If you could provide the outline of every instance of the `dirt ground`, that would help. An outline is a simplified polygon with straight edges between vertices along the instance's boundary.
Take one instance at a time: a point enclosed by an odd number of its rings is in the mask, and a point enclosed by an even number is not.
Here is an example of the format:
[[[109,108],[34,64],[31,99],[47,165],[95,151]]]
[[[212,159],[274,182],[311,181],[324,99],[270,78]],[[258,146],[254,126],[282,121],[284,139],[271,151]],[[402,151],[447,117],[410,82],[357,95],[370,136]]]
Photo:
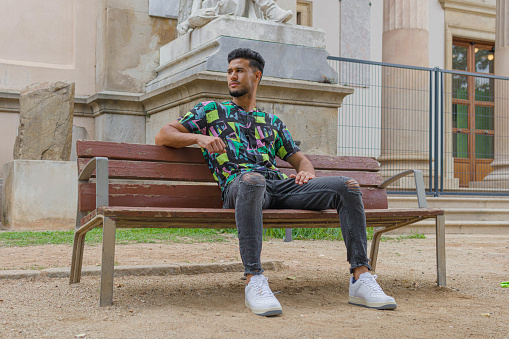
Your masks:
[[[288,244],[276,239],[264,243],[263,260],[280,260],[286,265],[282,271],[266,271],[273,290],[283,306],[283,316],[267,318],[254,315],[244,307],[244,284],[241,273],[212,273],[196,275],[142,277],[128,276],[115,279],[114,306],[98,308],[99,277],[84,276],[79,284],[69,285],[67,279],[36,278],[11,280],[0,279],[0,337],[105,338],[234,338],[247,337],[286,338],[336,338],[349,337],[406,338],[455,337],[509,338],[509,288],[500,288],[500,282],[509,280],[509,235],[447,235],[447,288],[436,288],[435,240],[432,236],[422,239],[386,240],[381,245],[377,272],[379,281],[386,293],[395,297],[399,308],[393,311],[370,310],[348,304],[348,267],[344,245],[338,241],[295,241]],[[239,260],[237,241],[233,237],[226,243],[193,243],[118,245],[116,253],[117,265],[227,262]],[[48,246],[0,249],[1,269],[28,269],[70,266],[71,246]],[[97,266],[100,261],[101,246],[88,246],[85,251],[84,266]]]

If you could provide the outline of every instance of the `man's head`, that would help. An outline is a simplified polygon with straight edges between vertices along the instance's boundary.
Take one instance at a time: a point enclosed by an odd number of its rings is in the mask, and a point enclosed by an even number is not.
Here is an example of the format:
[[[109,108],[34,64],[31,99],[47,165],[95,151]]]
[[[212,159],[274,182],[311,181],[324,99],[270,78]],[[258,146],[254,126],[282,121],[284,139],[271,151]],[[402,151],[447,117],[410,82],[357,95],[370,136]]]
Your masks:
[[[240,58],[249,60],[249,64],[253,69],[253,71],[259,71],[263,74],[265,62],[263,58],[259,53],[248,48],[239,48],[232,51],[228,54],[228,62],[229,64],[232,60]]]
[[[234,97],[241,97],[249,93],[253,93],[253,92],[261,79],[265,63],[263,57],[258,53],[250,49],[244,48],[234,50],[228,54],[228,60],[229,64],[228,69],[228,83],[230,95]]]

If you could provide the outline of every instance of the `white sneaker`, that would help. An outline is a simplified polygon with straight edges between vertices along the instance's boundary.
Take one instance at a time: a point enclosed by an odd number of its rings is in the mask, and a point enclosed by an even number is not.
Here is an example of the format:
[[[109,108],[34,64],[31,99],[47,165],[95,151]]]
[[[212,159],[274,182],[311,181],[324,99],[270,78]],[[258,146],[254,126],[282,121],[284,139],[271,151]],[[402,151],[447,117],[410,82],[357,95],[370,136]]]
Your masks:
[[[396,309],[397,305],[393,297],[387,296],[379,285],[376,280],[377,276],[367,272],[360,275],[358,280],[353,284],[353,276],[350,280],[349,293],[349,303],[354,305],[378,309]]]
[[[279,314],[282,314],[282,307],[272,292],[268,284],[268,279],[264,275],[260,274],[252,276],[249,283],[245,289],[245,306],[251,310],[254,313],[261,316],[271,316]]]

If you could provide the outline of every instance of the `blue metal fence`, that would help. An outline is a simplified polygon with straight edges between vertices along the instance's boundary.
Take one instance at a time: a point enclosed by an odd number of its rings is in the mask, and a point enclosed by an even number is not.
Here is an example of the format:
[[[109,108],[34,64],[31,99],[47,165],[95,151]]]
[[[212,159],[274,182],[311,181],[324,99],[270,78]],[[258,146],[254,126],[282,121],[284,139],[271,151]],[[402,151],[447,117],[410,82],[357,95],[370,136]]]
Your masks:
[[[483,195],[509,195],[509,181],[503,181],[509,170],[509,78],[487,74],[419,67],[334,57],[329,57],[330,64],[338,72],[338,84],[355,87],[355,93],[345,98],[339,114],[338,155],[373,156],[381,162],[382,174],[387,177],[410,168],[421,169],[424,173],[428,193],[437,196],[442,194]],[[411,178],[389,188],[391,192],[405,193],[412,189]]]

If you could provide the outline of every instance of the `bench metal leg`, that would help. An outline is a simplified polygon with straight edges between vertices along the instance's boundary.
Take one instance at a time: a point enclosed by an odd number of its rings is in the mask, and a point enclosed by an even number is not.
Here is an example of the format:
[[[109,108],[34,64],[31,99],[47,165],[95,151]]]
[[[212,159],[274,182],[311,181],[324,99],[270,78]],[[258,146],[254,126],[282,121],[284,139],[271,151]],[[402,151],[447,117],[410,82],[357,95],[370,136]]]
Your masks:
[[[79,282],[81,277],[82,265],[84,248],[86,232],[85,234],[76,232],[74,236],[73,249],[72,259],[71,266],[70,275],[70,279],[69,283],[71,284]]]
[[[104,216],[103,231],[102,263],[101,270],[100,301],[100,306],[108,306],[113,304],[113,286],[114,264],[115,241],[116,225],[115,219]]]
[[[285,231],[285,237],[284,242],[291,242],[293,240],[292,237],[292,228],[286,228]]]
[[[381,227],[379,228],[375,228],[373,234],[373,236],[370,249],[370,264],[372,268],[372,272],[375,272],[376,268],[377,259],[379,248],[381,238],[382,234],[386,232],[385,228]]]
[[[90,221],[75,231],[74,239],[73,244],[73,250],[71,266],[70,275],[70,279],[69,283],[71,284],[79,282],[81,277],[83,257],[84,251],[85,239],[87,232],[96,227],[100,227],[103,222],[103,216],[96,216]]]
[[[446,286],[446,264],[445,241],[445,215],[440,215],[436,217],[436,248],[437,270],[437,286]]]

